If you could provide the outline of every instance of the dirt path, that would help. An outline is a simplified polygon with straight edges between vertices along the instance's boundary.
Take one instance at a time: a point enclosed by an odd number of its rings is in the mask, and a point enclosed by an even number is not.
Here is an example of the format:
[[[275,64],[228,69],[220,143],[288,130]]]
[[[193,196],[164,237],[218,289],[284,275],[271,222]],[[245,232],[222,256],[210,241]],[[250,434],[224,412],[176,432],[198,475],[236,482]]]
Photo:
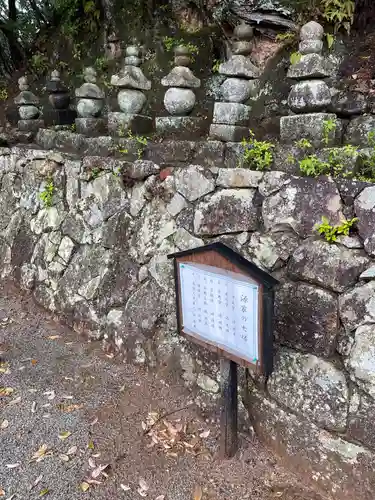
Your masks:
[[[191,396],[182,385],[166,383],[144,370],[108,359],[96,346],[86,344],[72,331],[55,323],[27,297],[23,296],[9,284],[0,289],[0,355],[6,360],[0,366],[0,387],[8,389],[9,394],[0,397],[0,497],[28,500],[38,498],[73,500],[79,498],[140,500],[145,497],[154,500],[210,500],[268,500],[272,499],[321,500],[319,496],[303,488],[295,477],[289,473],[254,439],[242,438],[240,451],[234,460],[221,462],[217,456],[218,430],[216,425],[207,423],[192,402]],[[152,425],[159,415],[189,405],[188,409],[175,413],[152,428],[152,438],[143,427]],[[103,475],[99,466],[109,464]]]

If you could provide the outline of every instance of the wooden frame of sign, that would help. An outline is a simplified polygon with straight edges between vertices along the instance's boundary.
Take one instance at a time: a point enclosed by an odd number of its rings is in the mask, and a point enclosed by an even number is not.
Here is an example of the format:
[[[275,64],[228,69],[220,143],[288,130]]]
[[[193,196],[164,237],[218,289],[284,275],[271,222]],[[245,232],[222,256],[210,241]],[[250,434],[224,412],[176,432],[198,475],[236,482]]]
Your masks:
[[[274,297],[273,288],[278,281],[223,243],[218,242],[193,249],[172,254],[167,257],[174,259],[177,320],[179,333],[190,339],[195,343],[218,354],[221,360],[221,374],[222,410],[221,429],[222,437],[221,450],[224,457],[232,456],[237,449],[237,363],[267,377],[273,370],[273,307]]]

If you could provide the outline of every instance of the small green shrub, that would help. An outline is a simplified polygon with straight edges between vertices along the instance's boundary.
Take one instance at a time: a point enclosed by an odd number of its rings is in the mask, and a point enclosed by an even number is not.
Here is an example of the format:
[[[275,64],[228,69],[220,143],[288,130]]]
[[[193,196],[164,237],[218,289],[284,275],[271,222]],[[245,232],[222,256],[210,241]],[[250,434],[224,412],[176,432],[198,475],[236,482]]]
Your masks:
[[[31,58],[31,67],[34,73],[39,73],[43,74],[47,73],[47,72],[49,68],[49,61],[47,56],[39,52],[36,52]]]
[[[133,135],[133,133],[129,129],[128,134],[129,139],[135,140],[139,147],[137,149],[137,157],[138,159],[142,159],[145,148],[147,146],[148,142],[147,138],[144,136]]]
[[[171,37],[167,36],[163,37],[163,43],[165,48],[167,52],[172,52],[175,48],[176,47],[181,45],[187,48],[188,51],[191,56],[195,56],[199,54],[199,50],[198,46],[190,42],[185,42],[185,40],[183,39],[178,39]]]
[[[6,88],[0,88],[0,101],[4,101],[8,99],[8,92]]]
[[[326,40],[327,42],[327,46],[329,50],[331,49],[335,41],[335,36],[330,33],[325,33]]]
[[[302,56],[302,54],[298,52],[292,52],[290,56],[290,61],[291,65],[297,64],[301,60]]]
[[[328,146],[330,140],[333,134],[330,133],[334,133],[337,127],[337,123],[335,119],[333,118],[331,119],[324,120],[323,125],[323,141],[326,146]]]
[[[218,73],[220,65],[222,64],[222,61],[217,59],[216,58],[213,62],[212,71],[214,73]]]
[[[102,171],[103,170],[99,167],[93,167],[90,172],[90,179],[93,180],[99,177],[99,176]]]
[[[358,168],[356,174],[356,178],[363,181],[368,182],[375,182],[375,131],[371,131],[368,135],[368,145],[371,150],[368,153],[364,151],[360,153],[359,157]]]
[[[74,122],[72,125],[71,123],[70,130],[71,132],[75,133],[76,131],[76,125]]]
[[[301,139],[295,142],[295,146],[301,149],[309,149],[313,148],[313,146],[309,140],[305,138],[301,138]]]
[[[323,216],[321,223],[314,226],[315,230],[317,230],[319,234],[323,236],[328,243],[333,243],[337,241],[338,236],[342,235],[344,236],[348,236],[353,227],[358,220],[358,218],[353,218],[350,220],[343,220],[341,224],[334,226],[330,225],[329,221],[327,217]]]
[[[308,176],[317,177],[321,175],[330,175],[330,167],[329,163],[321,160],[315,155],[311,155],[299,161],[299,166],[300,170],[303,174]]]
[[[48,179],[48,180],[44,189],[39,195],[40,198],[44,205],[44,206],[48,208],[52,206],[53,196],[55,192],[55,187],[52,179]]]
[[[343,27],[347,33],[350,33],[352,22],[353,24],[355,4],[354,0],[322,0],[322,6],[321,6],[323,18],[333,25],[335,33],[339,31]]]
[[[244,147],[244,151],[243,156],[244,160],[250,167],[260,171],[267,170],[271,165],[273,161],[273,157],[272,150],[275,146],[271,143],[266,141],[259,141],[255,139],[254,133],[250,130],[250,137],[248,140],[244,139],[242,140],[242,144]]]
[[[286,32],[277,34],[276,39],[276,41],[283,42],[291,43],[295,41],[297,37],[297,35],[295,32],[290,31]]]

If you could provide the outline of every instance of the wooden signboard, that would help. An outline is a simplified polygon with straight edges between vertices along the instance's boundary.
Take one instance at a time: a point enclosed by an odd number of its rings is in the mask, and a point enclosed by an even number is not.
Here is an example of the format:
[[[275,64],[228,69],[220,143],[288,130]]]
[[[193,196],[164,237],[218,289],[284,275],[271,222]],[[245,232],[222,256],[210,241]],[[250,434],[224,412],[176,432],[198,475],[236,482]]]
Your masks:
[[[223,455],[232,456],[237,447],[237,364],[243,365],[260,374],[268,375],[272,372],[273,354],[272,350],[273,342],[272,320],[273,316],[273,288],[278,282],[271,276],[227,246],[221,243],[215,243],[201,247],[169,255],[174,261],[176,293],[177,319],[179,332],[198,344],[215,352],[221,357],[221,371],[223,406],[222,421]]]

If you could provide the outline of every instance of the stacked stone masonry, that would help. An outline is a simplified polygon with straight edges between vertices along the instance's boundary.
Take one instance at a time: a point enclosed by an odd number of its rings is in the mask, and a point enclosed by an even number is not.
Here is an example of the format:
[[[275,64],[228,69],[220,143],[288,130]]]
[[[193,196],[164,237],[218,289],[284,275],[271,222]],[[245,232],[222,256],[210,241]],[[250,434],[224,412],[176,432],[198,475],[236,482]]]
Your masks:
[[[140,161],[128,142],[129,152],[125,159],[102,155],[114,138],[85,138],[78,135],[44,130],[38,134],[38,141],[55,149],[51,150],[29,147],[2,148],[0,153],[0,270],[2,278],[9,276],[17,280],[22,288],[32,292],[37,302],[68,322],[77,330],[102,341],[105,349],[118,351],[127,359],[162,369],[177,368],[188,385],[197,385],[215,396],[219,387],[217,362],[210,354],[196,351],[176,333],[172,266],[166,254],[219,240],[231,246],[272,274],[281,282],[276,293],[275,314],[276,369],[264,387],[254,379],[245,392],[244,401],[259,435],[313,482],[336,498],[369,500],[374,498],[375,435],[373,425],[375,410],[375,186],[361,182],[300,177],[276,169],[285,163],[276,159],[275,171],[259,172],[237,167],[240,157],[233,158],[234,145],[215,142],[166,141],[148,145]],[[330,245],[319,237],[313,227],[324,215],[335,225],[348,213],[359,218],[358,233]],[[45,207],[39,196],[53,182],[51,206]],[[86,148],[95,152],[96,156],[76,155]]]

